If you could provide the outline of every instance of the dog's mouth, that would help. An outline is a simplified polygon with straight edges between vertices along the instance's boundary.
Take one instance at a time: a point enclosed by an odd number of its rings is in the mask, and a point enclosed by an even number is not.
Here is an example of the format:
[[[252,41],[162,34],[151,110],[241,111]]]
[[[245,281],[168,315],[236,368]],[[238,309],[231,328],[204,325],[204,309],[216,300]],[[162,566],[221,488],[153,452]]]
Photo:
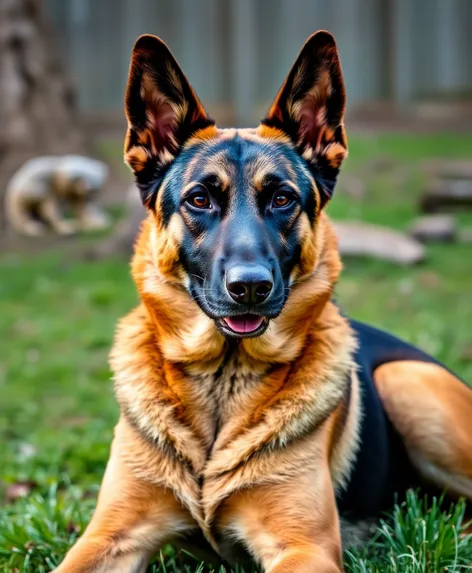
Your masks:
[[[238,337],[251,337],[258,336],[264,332],[268,325],[268,319],[263,316],[248,313],[244,314],[226,317],[219,320],[219,326],[227,334]]]

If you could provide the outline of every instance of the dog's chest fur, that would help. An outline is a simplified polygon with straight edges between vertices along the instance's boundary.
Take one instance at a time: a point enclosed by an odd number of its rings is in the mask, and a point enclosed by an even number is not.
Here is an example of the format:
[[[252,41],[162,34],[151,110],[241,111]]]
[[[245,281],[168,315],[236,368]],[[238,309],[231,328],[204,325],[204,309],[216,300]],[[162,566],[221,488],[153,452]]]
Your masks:
[[[197,367],[186,368],[186,372],[191,378],[196,399],[201,402],[204,409],[203,414],[212,428],[213,438],[214,440],[227,420],[247,410],[254,401],[254,393],[261,393],[261,388],[264,384],[264,380],[271,368],[270,364],[257,361],[248,356],[240,346],[231,345],[219,363],[208,366],[204,369]]]
[[[303,352],[292,362],[275,363],[253,357],[243,344],[226,343],[224,351],[217,356],[185,363],[170,361],[163,355],[153,318],[144,306],[140,306],[121,321],[111,356],[111,365],[115,375],[115,391],[123,416],[116,438],[132,445],[127,461],[131,470],[142,479],[170,489],[187,509],[214,548],[219,546],[214,537],[224,503],[236,492],[268,483],[282,483],[298,477],[301,467],[305,473],[318,471],[317,453],[319,449],[318,428],[337,436],[331,448],[329,464],[334,484],[342,483],[348,474],[357,438],[356,407],[336,433],[335,425],[343,406],[353,369],[354,340],[347,324],[334,307],[329,307],[319,319],[328,327],[313,329],[308,336]]]

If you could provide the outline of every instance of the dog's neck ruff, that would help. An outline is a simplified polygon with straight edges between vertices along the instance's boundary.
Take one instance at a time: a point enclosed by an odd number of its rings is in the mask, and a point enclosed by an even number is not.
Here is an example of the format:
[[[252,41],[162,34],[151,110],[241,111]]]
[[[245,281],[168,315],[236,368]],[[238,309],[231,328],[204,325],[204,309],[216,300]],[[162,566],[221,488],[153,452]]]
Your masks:
[[[151,214],[144,224],[136,245],[135,255],[132,264],[132,273],[141,299],[155,328],[156,340],[165,359],[173,363],[199,365],[204,369],[210,364],[221,359],[227,353],[228,345],[223,336],[217,329],[213,320],[206,316],[186,290],[183,270],[175,262],[171,264],[163,258],[173,256],[175,261],[177,245],[170,245],[171,240],[167,231],[164,245],[159,232],[159,224]],[[320,314],[331,298],[333,289],[341,270],[341,266],[334,233],[327,217],[322,213],[313,237],[313,268],[301,277],[295,277],[288,300],[280,316],[271,321],[266,332],[259,337],[244,339],[239,342],[240,350],[252,358],[270,364],[291,362],[299,356],[304,346],[309,327]]]

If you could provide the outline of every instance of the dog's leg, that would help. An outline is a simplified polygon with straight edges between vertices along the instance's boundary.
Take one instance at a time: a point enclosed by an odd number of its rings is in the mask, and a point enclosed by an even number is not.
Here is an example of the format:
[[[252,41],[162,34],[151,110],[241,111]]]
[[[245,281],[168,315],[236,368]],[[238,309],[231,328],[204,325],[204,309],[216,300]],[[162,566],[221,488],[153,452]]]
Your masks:
[[[90,199],[85,199],[76,203],[78,222],[81,229],[85,231],[95,231],[107,229],[110,225],[110,220],[106,213],[104,212],[96,202]]]
[[[6,202],[6,214],[8,222],[14,229],[28,236],[36,237],[44,235],[47,229],[44,224],[39,221],[33,219],[31,212],[32,206],[26,201],[13,195],[12,197],[7,197]]]
[[[472,390],[444,368],[435,364],[413,361],[399,361],[382,365],[373,373],[377,388],[388,415],[397,430],[403,438],[413,464],[424,479],[441,488],[446,488],[452,493],[472,499]]]
[[[61,235],[70,235],[75,233],[77,229],[75,223],[72,221],[68,221],[63,218],[58,205],[54,197],[46,197],[39,207],[39,212],[44,221],[48,223],[55,232]]]
[[[260,486],[234,494],[223,506],[219,526],[223,537],[241,542],[249,551],[255,560],[260,563],[266,573],[338,573],[343,572],[339,519],[335,502],[335,496],[326,456],[320,456],[315,468],[308,471],[300,466],[300,474],[284,483]]]
[[[54,573],[144,573],[150,559],[160,547],[175,536],[189,532],[196,528],[196,524],[181,504],[176,500],[171,491],[146,482],[133,474],[121,458],[121,450],[115,442],[107,467],[100,492],[97,506],[92,520],[83,535],[68,553]]]

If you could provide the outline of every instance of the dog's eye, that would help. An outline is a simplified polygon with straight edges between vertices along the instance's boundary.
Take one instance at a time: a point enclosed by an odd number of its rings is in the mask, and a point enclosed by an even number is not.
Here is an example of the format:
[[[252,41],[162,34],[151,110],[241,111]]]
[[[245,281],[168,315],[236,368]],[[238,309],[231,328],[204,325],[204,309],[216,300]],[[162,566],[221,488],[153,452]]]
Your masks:
[[[272,207],[275,208],[282,208],[286,207],[292,203],[293,201],[293,197],[289,194],[285,192],[276,192],[273,197],[272,203]]]
[[[197,209],[211,209],[212,207],[210,197],[207,191],[202,188],[200,188],[192,194],[187,198],[187,203],[191,206]]]

